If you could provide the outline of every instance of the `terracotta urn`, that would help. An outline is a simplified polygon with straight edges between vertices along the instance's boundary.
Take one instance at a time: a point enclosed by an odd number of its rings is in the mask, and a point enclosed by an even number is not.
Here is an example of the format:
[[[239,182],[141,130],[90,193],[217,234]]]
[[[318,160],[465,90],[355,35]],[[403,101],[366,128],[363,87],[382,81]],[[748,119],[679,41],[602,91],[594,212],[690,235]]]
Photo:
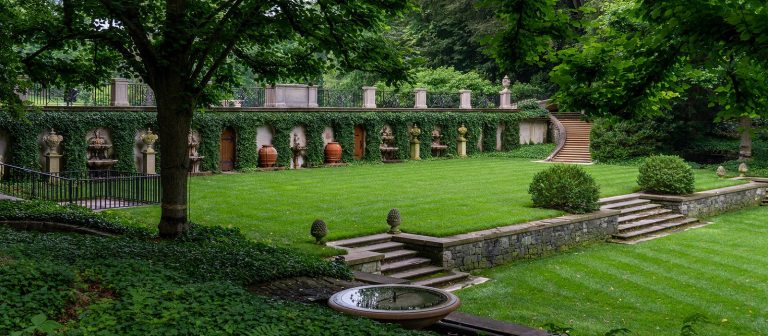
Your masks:
[[[325,155],[325,163],[337,163],[341,162],[342,148],[338,142],[329,142],[325,147],[324,151]]]
[[[275,148],[270,144],[264,145],[260,148],[258,153],[259,161],[259,167],[274,167],[277,161],[277,156],[278,154]]]

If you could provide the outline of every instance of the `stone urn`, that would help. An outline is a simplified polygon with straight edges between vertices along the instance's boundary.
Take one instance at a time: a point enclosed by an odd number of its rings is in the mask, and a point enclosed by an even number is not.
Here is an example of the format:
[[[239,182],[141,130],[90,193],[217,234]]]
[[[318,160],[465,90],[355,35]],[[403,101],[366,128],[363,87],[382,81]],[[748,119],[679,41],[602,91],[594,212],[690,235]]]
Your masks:
[[[140,137],[145,146],[144,152],[147,153],[155,153],[155,151],[153,147],[154,143],[158,140],[158,135],[153,133],[151,129],[148,129],[146,133]]]
[[[342,156],[342,148],[338,142],[329,142],[325,147],[324,151],[325,157],[325,162],[331,164],[340,163]]]
[[[63,136],[56,134],[55,130],[52,127],[50,131],[44,138],[44,142],[47,148],[46,154],[53,155],[58,155],[57,148],[63,140]]]
[[[462,123],[460,127],[457,129],[458,135],[459,133],[458,141],[465,142],[467,141],[466,136],[466,135],[468,132],[468,130],[463,123]]]
[[[258,154],[259,167],[267,168],[276,166],[277,158],[278,154],[275,148],[270,144],[266,144],[268,145],[264,145],[259,149]]]
[[[748,168],[746,164],[742,162],[738,167],[739,175],[741,177],[745,177],[747,172],[748,172]]]
[[[726,174],[726,170],[723,166],[719,166],[716,171],[717,176],[721,178],[725,177],[727,173]]]

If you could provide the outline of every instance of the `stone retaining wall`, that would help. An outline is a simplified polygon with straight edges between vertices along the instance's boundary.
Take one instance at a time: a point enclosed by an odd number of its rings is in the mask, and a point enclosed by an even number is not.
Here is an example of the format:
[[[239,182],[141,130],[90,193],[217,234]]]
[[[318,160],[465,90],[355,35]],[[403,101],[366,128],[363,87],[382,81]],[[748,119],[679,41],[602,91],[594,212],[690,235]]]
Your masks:
[[[600,211],[583,215],[572,215],[497,228],[449,237],[438,238],[407,234],[396,235],[393,240],[407,244],[408,248],[420,251],[439,265],[451,269],[469,270],[490,267],[513,260],[532,258],[554,253],[571,247],[590,242],[604,241],[617,231],[619,211]]]
[[[691,217],[704,217],[717,215],[726,212],[748,207],[759,205],[766,196],[766,191],[768,187],[766,183],[751,182],[747,184],[705,191],[686,196],[657,195],[647,194],[640,194],[640,198],[650,200],[672,210]]]

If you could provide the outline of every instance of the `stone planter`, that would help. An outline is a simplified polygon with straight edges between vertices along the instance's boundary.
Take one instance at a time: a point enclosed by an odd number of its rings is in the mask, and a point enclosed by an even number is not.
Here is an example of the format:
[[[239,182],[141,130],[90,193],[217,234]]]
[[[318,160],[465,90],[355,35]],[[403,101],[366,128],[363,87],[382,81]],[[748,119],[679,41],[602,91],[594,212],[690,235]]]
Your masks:
[[[342,154],[342,148],[338,142],[329,142],[325,147],[324,151],[325,157],[325,162],[331,164],[336,163],[340,163]]]
[[[263,145],[259,150],[258,155],[259,167],[267,168],[268,167],[274,167],[277,161],[277,156],[278,154],[275,148],[271,145]]]

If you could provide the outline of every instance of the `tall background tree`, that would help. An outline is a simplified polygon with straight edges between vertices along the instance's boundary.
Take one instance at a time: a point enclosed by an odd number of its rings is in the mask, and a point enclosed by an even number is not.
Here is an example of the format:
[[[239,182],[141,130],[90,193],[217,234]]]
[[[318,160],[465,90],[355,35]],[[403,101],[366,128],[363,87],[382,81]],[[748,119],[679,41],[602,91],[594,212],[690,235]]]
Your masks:
[[[13,92],[24,88],[30,81],[47,83],[92,82],[104,79],[115,71],[139,77],[155,91],[162,157],[161,176],[163,190],[159,230],[162,237],[173,237],[187,230],[187,136],[195,108],[207,105],[219,90],[237,83],[236,64],[246,64],[259,82],[318,77],[329,69],[354,69],[378,73],[389,82],[407,78],[407,65],[400,52],[380,32],[386,28],[385,18],[397,17],[412,6],[407,0],[379,0],[357,1],[327,0],[308,1],[298,0],[156,0],[144,1],[122,0],[0,0],[0,22],[4,47],[0,54],[0,69],[4,70],[1,97],[7,109],[17,109],[23,104]]]

